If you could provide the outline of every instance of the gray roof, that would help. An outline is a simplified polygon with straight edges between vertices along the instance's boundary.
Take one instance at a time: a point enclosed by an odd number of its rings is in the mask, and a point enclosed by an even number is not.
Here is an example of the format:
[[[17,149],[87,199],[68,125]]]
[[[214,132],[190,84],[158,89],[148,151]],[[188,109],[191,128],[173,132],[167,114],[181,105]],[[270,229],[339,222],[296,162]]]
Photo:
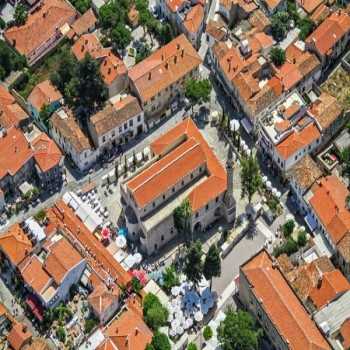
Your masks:
[[[344,321],[350,317],[350,291],[348,291],[324,307],[314,315],[314,319],[323,332],[329,336],[333,334],[339,330]]]

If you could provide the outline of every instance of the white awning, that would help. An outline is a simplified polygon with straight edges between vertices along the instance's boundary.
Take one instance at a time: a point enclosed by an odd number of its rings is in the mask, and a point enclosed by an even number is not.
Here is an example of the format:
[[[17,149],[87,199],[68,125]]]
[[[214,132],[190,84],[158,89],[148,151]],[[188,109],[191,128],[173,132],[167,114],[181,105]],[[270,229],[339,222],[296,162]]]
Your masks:
[[[243,127],[248,134],[252,134],[251,133],[253,129],[253,126],[250,120],[246,118],[244,118],[240,120],[241,123]]]

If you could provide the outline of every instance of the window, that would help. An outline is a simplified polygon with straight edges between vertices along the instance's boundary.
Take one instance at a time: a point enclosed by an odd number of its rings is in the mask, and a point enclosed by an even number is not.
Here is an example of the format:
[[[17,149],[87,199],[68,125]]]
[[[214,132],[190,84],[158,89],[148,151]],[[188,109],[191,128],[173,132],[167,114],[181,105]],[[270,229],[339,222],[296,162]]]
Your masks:
[[[138,115],[137,120],[139,123],[141,120],[141,115]]]
[[[181,184],[183,187],[184,183],[184,180],[182,180]]]
[[[191,176],[190,176],[192,180],[193,178],[194,177],[192,173],[191,172]]]
[[[157,251],[158,246],[156,243],[154,246],[155,251],[156,249]]]
[[[173,187],[172,190],[173,194],[175,191],[175,187]]]
[[[219,199],[219,197],[216,197],[215,202],[217,203]]]
[[[164,241],[164,235],[161,235],[161,241]]]
[[[102,142],[104,143],[106,141],[106,137],[104,136],[103,135]]]
[[[207,204],[205,208],[207,211],[209,208],[209,204]]]
[[[128,129],[127,128],[127,123],[125,123],[124,126],[124,130]]]
[[[170,231],[171,234],[175,233],[174,232],[173,228],[171,228]]]
[[[155,202],[152,203],[153,209],[155,206]]]
[[[166,196],[164,194],[163,196],[163,200],[165,200]]]
[[[119,133],[123,132],[122,131],[122,127],[119,127]]]
[[[112,137],[115,137],[115,131],[112,132]]]
[[[198,211],[195,215],[196,219],[197,218],[199,217],[199,213]]]
[[[129,126],[132,127],[133,126],[133,122],[132,118],[129,122]]]

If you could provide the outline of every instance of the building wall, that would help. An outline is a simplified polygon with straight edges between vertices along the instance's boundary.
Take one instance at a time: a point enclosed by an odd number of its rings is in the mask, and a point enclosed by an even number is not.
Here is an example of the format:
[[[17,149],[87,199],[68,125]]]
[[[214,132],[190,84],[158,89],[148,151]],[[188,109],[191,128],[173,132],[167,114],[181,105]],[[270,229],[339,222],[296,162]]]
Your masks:
[[[119,307],[119,301],[117,298],[111,305],[111,306],[106,309],[101,315],[97,315],[98,318],[99,316],[100,323],[104,325],[115,315]]]
[[[108,92],[109,98],[110,98],[124,91],[128,86],[128,77],[127,72],[126,74],[118,76],[117,77],[108,87]]]

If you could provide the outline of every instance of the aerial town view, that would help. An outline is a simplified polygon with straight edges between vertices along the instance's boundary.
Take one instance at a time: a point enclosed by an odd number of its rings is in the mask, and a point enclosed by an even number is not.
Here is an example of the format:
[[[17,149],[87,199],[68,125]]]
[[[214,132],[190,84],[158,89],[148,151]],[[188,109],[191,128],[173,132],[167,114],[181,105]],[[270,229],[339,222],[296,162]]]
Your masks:
[[[350,350],[350,0],[0,0],[0,350]]]

